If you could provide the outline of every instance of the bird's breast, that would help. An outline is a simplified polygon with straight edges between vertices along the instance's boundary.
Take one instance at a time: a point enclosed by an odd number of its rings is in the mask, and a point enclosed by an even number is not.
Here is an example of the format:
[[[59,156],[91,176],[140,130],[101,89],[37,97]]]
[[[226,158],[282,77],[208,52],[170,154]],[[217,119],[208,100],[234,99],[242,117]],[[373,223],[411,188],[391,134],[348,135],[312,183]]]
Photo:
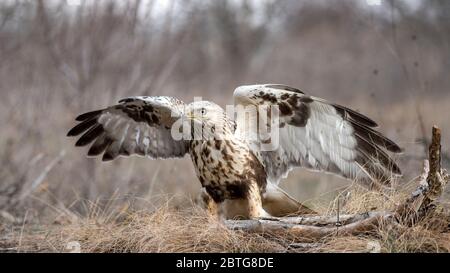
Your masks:
[[[266,177],[264,169],[258,159],[254,156],[246,145],[237,141],[231,140],[211,140],[209,141],[197,141],[191,145],[191,157],[198,177],[202,185],[208,192],[212,196],[215,201],[222,201],[225,199],[245,198],[250,184],[255,182],[263,190],[265,190]]]

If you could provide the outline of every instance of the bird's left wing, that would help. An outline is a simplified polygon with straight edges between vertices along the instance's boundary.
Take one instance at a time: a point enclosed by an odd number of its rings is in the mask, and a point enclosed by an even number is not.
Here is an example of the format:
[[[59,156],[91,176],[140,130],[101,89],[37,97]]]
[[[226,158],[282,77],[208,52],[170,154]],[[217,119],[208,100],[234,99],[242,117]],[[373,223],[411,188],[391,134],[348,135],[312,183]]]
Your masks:
[[[92,143],[88,152],[88,156],[96,156],[103,153],[102,161],[112,160],[121,155],[128,156],[134,154],[156,159],[157,158],[166,158],[183,157],[187,152],[188,148],[186,140],[175,140],[171,134],[171,127],[176,120],[180,117],[184,109],[185,104],[181,101],[172,97],[157,96],[153,97],[140,96],[121,99],[117,105],[79,115],[76,119],[80,123],[74,127],[68,132],[67,136],[75,136],[82,135],[75,144],[77,146],[84,146]]]
[[[262,150],[263,141],[252,139],[248,140],[252,149],[259,155],[265,167],[269,179],[276,184],[294,167],[304,167],[312,170],[330,172],[349,179],[355,179],[370,187],[381,184],[389,184],[391,178],[400,174],[400,169],[386,151],[397,153],[401,151],[399,146],[374,129],[377,125],[374,121],[357,112],[342,106],[328,102],[322,99],[306,95],[298,89],[283,85],[274,84],[242,86],[234,91],[235,104],[239,105],[260,107],[262,105],[276,106],[279,114],[278,132],[272,131],[270,133],[278,133],[278,144],[271,150]],[[242,121],[237,120],[236,134],[247,137],[253,133],[254,127],[245,125]]]

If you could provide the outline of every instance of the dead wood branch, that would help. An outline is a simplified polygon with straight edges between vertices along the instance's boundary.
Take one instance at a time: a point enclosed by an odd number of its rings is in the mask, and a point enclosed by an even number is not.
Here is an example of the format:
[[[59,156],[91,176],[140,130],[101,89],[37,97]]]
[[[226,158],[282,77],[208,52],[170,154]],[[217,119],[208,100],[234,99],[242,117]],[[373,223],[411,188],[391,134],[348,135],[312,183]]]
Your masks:
[[[445,169],[441,169],[441,130],[434,125],[432,133],[432,141],[429,148],[429,161],[425,161],[423,173],[420,177],[419,186],[404,203],[397,207],[396,212],[397,220],[405,222],[414,222],[421,219],[431,212],[431,211],[435,206],[434,202],[440,197],[450,177]]]
[[[297,224],[289,223],[289,220],[279,219],[232,220],[226,221],[226,225],[230,228],[236,230],[243,230],[248,232],[265,233],[276,235],[282,235],[305,239],[317,239],[332,235],[352,235],[368,233],[372,232],[378,224],[392,217],[392,213],[373,213],[359,214],[354,216],[354,219],[359,219],[342,226],[338,221],[327,225],[320,225],[322,219],[317,219],[318,223],[313,219],[309,219],[306,217],[308,224]]]
[[[339,215],[339,221],[337,215],[331,216],[313,216],[279,217],[264,218],[249,220],[229,220],[225,221],[225,225],[230,229],[256,233],[291,236],[304,239],[317,239],[332,235],[350,235],[367,234],[373,232],[382,224],[394,225],[405,224],[411,224],[423,218],[427,215],[431,213],[436,201],[441,195],[446,185],[450,178],[446,170],[441,169],[441,130],[435,126],[432,131],[432,141],[429,148],[429,160],[425,160],[424,165],[424,169],[419,179],[419,187],[404,202],[399,205],[392,211],[384,211],[368,212],[359,214]]]

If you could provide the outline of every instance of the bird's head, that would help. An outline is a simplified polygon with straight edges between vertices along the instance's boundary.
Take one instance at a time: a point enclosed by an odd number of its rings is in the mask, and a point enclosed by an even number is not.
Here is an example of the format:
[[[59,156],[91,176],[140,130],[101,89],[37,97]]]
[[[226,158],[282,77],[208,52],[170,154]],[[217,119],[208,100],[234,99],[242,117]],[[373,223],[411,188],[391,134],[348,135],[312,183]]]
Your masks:
[[[222,137],[226,137],[230,133],[232,133],[233,121],[230,120],[226,114],[223,108],[216,104],[208,101],[196,101],[187,105],[185,112],[185,116],[190,123],[195,139],[217,139]]]

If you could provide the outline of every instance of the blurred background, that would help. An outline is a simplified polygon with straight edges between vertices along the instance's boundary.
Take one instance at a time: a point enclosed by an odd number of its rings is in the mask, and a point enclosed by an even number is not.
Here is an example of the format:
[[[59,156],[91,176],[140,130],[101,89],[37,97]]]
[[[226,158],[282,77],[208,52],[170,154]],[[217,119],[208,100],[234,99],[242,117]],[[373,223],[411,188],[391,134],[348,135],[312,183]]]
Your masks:
[[[128,1],[86,0],[5,0],[0,2],[0,216],[6,218],[27,216],[40,221],[48,216],[68,211],[79,216],[88,213],[86,203],[95,202],[101,206],[108,206],[113,201],[149,208],[166,198],[171,198],[180,205],[195,197],[200,188],[189,158],[164,161],[152,161],[137,157],[123,158],[107,163],[85,156],[87,150],[73,147],[75,140],[66,137],[67,131],[75,124],[74,117],[80,113],[115,104],[120,98],[133,95],[169,95],[190,102],[196,95],[223,105],[232,103],[232,92],[238,85],[260,83],[280,83],[299,88],[306,93],[345,105],[368,115],[381,125],[380,130],[401,145],[406,150],[398,159],[405,175],[399,184],[405,184],[420,173],[432,125],[442,127],[444,167],[450,167],[450,0],[319,0],[311,1],[289,0],[132,0]],[[296,170],[280,185],[299,200],[325,203],[352,183],[330,175]]]

